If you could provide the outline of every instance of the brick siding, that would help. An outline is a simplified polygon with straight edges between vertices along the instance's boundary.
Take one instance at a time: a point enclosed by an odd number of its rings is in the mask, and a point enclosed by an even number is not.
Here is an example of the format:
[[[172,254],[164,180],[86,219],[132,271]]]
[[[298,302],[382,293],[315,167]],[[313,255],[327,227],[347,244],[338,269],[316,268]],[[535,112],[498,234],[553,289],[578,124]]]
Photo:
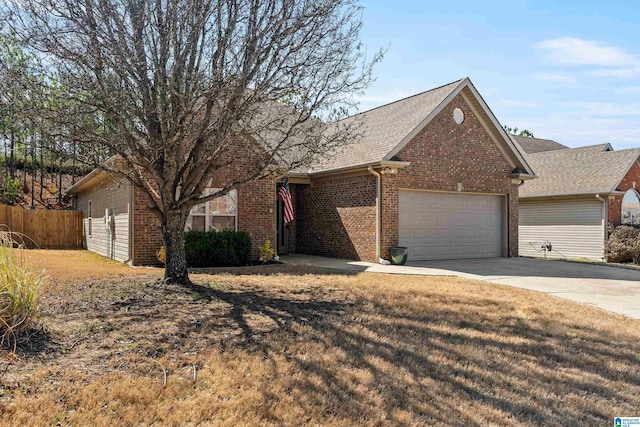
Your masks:
[[[274,243],[275,235],[275,178],[265,178],[242,185],[238,189],[238,229],[250,233],[252,244],[252,258],[258,259],[258,246],[263,244],[268,238]],[[163,245],[159,218],[149,209],[149,203],[147,197],[139,190],[134,190],[133,225],[133,256],[132,261],[133,265],[158,265],[156,254],[159,248]],[[222,185],[220,180],[214,180],[212,186]]]
[[[397,188],[458,192],[458,183],[462,183],[462,192],[505,194],[507,199],[508,243],[508,256],[518,256],[518,206],[517,187],[511,183],[510,175],[512,168],[503,155],[462,97],[458,95],[446,107],[397,154],[396,159],[411,162],[410,166],[399,171],[397,179]],[[398,215],[397,191],[390,191],[383,194],[383,217],[392,222]],[[397,244],[397,232],[394,236],[390,233],[381,251],[383,255],[389,253],[389,248]],[[458,126],[453,119],[454,108],[460,108],[464,113],[465,121]]]
[[[634,188],[633,184],[635,181],[635,187],[636,191],[640,191],[640,165],[636,162],[635,162],[618,186],[617,189],[624,192]],[[608,223],[615,225],[621,225],[621,212],[623,195],[618,195],[613,200],[609,200],[608,205]]]
[[[375,194],[376,188],[375,177],[365,172],[359,176],[337,176],[321,179],[314,179],[310,185],[296,185],[296,252],[301,253],[351,259],[373,260],[375,256]]]
[[[289,184],[290,191],[292,200],[292,205],[294,208],[294,220],[286,225],[288,232],[288,240],[287,244],[289,253],[296,253],[296,242],[297,240],[296,235],[297,225],[296,218],[298,213],[297,202],[297,192],[298,184]]]
[[[398,197],[400,189],[416,189],[457,192],[459,182],[464,192],[504,194],[507,200],[508,242],[508,256],[517,256],[518,210],[517,187],[511,183],[510,175],[512,168],[462,97],[458,96],[448,105],[398,153],[394,160],[407,161],[411,163],[409,167],[399,170],[397,174],[383,174],[381,180],[382,209],[381,214],[381,256],[388,259],[391,248],[398,245]],[[375,261],[375,208],[376,178],[365,171],[359,176],[338,176],[312,180],[312,185],[300,185],[296,192],[298,199],[297,207],[296,250],[303,253],[371,261]],[[464,122],[458,126],[453,119],[454,108],[461,108],[466,116]]]
[[[132,223],[133,227],[132,232],[133,243],[132,250],[132,265],[160,265],[157,256],[157,252],[163,245],[160,221],[156,214],[149,208],[149,198],[140,190],[134,187],[133,192],[133,208],[131,212],[133,216]]]

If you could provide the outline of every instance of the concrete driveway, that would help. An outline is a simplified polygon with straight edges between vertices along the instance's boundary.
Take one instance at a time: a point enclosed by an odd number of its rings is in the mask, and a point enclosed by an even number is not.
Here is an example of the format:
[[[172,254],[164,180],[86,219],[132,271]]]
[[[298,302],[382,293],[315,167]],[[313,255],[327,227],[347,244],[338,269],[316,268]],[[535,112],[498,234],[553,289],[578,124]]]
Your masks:
[[[409,263],[405,266],[395,266],[302,255],[282,256],[284,262],[293,264],[310,265],[356,271],[364,271],[394,274],[435,275],[454,276],[479,280],[536,291],[601,308],[613,312],[640,319],[640,271],[600,265],[549,260],[542,260],[526,258],[500,258],[414,262]]]

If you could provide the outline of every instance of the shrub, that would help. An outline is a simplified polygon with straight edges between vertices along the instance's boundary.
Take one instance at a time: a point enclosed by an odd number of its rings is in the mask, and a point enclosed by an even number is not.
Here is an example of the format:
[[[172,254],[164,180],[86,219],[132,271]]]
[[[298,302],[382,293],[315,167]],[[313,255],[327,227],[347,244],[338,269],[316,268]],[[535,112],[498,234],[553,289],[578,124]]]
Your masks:
[[[258,246],[258,248],[260,256],[259,260],[264,263],[267,263],[273,259],[275,255],[275,252],[271,245],[271,241],[267,239],[263,245]]]
[[[13,345],[14,352],[18,343],[26,337],[29,330],[35,326],[38,295],[43,278],[43,270],[30,268],[25,257],[23,246],[17,244],[11,237],[10,232],[0,231],[0,347]]]
[[[159,262],[163,265],[166,263],[166,251],[164,246],[163,246],[159,248],[160,249],[156,252],[156,256]]]
[[[248,233],[241,231],[214,231],[204,232],[190,231],[185,234],[185,246],[187,265],[190,267],[202,267],[235,266],[248,265],[251,260],[251,241]]]
[[[13,205],[16,199],[20,193],[20,187],[21,181],[10,176],[5,176],[2,180],[0,187],[0,198],[2,202],[8,205]]]
[[[609,227],[609,237],[606,244],[608,261],[613,262],[626,262],[630,261],[636,264],[640,264],[640,228],[632,226],[624,225],[623,226],[613,227]]]

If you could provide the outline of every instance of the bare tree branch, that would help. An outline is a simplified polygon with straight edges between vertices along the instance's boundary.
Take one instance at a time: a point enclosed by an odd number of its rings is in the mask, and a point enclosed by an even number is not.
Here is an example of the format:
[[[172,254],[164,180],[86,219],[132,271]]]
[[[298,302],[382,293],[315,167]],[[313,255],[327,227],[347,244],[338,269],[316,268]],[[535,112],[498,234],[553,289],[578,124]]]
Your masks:
[[[382,57],[379,51],[368,62],[360,42],[361,10],[354,0],[9,0],[2,9],[4,30],[42,57],[50,74],[47,81],[57,86],[50,96],[56,99],[38,112],[52,125],[49,132],[57,138],[86,147],[77,154],[81,161],[125,176],[135,187],[144,191],[160,219],[167,252],[167,277],[177,281],[187,280],[181,230],[191,207],[217,196],[205,193],[207,183],[213,175],[224,183],[219,195],[250,181],[280,171],[306,167],[329,155],[334,155],[350,141],[354,129],[326,123],[344,117],[349,107],[355,106],[354,95],[361,93],[372,81],[372,65]],[[103,164],[107,155],[118,155],[122,160],[116,168]]]

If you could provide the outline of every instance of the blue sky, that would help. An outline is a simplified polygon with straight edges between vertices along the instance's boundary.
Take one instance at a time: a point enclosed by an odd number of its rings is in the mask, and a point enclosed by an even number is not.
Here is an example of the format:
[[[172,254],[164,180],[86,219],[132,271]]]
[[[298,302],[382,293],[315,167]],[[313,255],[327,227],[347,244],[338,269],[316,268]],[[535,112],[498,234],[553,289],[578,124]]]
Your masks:
[[[435,2],[366,0],[361,3],[364,7],[362,40],[370,51],[383,47],[388,49],[384,59],[373,71],[377,79],[360,100],[361,111],[448,83],[463,77],[470,78],[501,123],[531,130],[536,137],[553,139],[571,147],[609,142],[616,150],[640,146],[640,6],[631,1],[517,1],[501,2],[460,0]]]

